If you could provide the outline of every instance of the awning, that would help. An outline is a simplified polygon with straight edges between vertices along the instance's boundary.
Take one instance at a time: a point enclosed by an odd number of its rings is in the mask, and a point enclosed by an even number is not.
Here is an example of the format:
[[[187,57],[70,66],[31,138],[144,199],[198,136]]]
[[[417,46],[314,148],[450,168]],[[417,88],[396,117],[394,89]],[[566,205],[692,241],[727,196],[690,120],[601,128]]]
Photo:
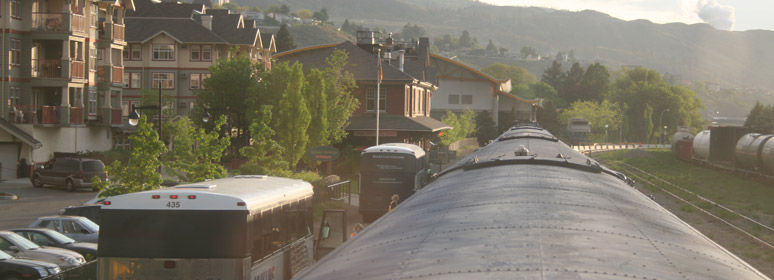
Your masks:
[[[0,118],[0,128],[1,128],[10,134],[19,139],[24,143],[28,145],[34,149],[42,148],[42,143],[27,133],[17,127],[13,124],[8,122],[4,119]]]
[[[380,115],[380,130],[401,131],[424,132],[434,132],[442,130],[451,129],[451,127],[434,118],[422,116],[416,117],[407,117],[399,115]],[[350,124],[346,130],[351,131],[359,131],[363,130],[372,131],[376,129],[376,115],[363,115],[365,116],[351,117],[350,120]]]

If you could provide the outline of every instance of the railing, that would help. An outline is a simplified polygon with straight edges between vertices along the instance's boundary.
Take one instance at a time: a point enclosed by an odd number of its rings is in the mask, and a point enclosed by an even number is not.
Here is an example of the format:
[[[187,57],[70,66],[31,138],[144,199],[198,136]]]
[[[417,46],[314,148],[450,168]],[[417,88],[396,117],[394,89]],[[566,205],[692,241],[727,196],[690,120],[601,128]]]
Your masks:
[[[45,106],[41,106],[40,113],[41,117],[40,122],[42,124],[58,124],[59,122],[59,108],[56,106],[49,106],[43,105]]]
[[[72,31],[75,32],[83,33],[87,33],[87,26],[86,22],[85,17],[84,15],[76,14],[71,14],[71,21]]]
[[[327,192],[329,200],[343,200],[351,197],[351,181],[347,180],[342,182],[337,183],[327,186]]]
[[[33,13],[33,30],[50,31],[63,31],[63,13]]]
[[[70,124],[83,124],[84,120],[84,108],[82,107],[70,107]]]
[[[119,125],[122,124],[122,109],[118,108],[120,109],[111,109],[111,124],[115,125]]]
[[[125,39],[125,26],[120,24],[115,24],[114,22],[113,27],[113,39],[117,41],[124,41]]]
[[[112,66],[112,83],[123,83],[123,66]]]
[[[9,122],[19,124],[31,124],[36,122],[36,111],[33,105],[28,105],[18,104],[12,106],[9,111],[9,116],[7,119]]]
[[[69,76],[72,78],[78,78],[83,79],[85,76],[85,65],[84,61],[71,61],[70,68],[71,75]]]
[[[49,59],[32,59],[32,77],[49,78],[62,78],[62,64],[63,60]]]

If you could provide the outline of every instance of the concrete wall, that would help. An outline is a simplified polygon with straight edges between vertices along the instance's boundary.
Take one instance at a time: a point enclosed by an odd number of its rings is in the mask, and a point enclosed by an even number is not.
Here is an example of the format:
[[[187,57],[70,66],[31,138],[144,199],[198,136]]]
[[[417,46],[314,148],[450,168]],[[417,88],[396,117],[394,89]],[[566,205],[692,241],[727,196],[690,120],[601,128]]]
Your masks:
[[[37,163],[48,161],[49,159],[53,158],[54,152],[66,152],[70,153],[94,151],[106,151],[112,149],[112,140],[110,127],[37,127],[33,130],[31,125],[23,125],[18,127],[31,135],[36,139],[43,143],[43,147],[38,149],[32,150],[32,160]],[[22,149],[22,155],[26,154],[24,149]]]

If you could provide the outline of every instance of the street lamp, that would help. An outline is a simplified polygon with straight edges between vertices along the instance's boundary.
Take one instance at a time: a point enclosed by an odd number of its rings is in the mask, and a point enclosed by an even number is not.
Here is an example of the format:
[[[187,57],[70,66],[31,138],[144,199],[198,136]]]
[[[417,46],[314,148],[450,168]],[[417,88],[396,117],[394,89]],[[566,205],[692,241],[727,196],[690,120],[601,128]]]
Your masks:
[[[605,128],[605,143],[609,142],[608,141],[608,127],[609,127],[606,123]]]
[[[667,126],[663,126],[662,138],[665,140],[661,142],[665,142],[666,136],[666,132]]]
[[[159,139],[161,139],[162,133],[162,105],[161,107],[162,101],[162,83],[163,82],[159,81],[159,93],[158,106],[154,105],[143,106],[135,107],[133,104],[131,107],[131,113],[129,114],[128,121],[129,125],[136,126],[138,123],[140,115],[137,111],[139,109],[158,109],[158,114],[159,122],[158,129]]]
[[[664,112],[667,112],[671,110],[668,108],[663,110],[662,111],[660,115],[659,122],[659,126],[660,128],[662,124],[662,120]],[[664,130],[664,132],[666,128],[665,126]],[[662,136],[663,138],[663,135]],[[661,143],[661,140],[660,141]]]

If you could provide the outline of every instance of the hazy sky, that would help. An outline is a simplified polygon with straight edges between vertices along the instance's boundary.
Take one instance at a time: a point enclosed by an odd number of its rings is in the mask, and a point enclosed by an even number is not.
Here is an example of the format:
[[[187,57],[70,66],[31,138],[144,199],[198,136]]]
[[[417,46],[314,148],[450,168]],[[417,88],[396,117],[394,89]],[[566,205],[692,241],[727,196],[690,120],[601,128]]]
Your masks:
[[[645,19],[658,23],[678,22],[691,23],[707,22],[719,29],[739,31],[754,29],[774,30],[774,0],[479,0],[479,1],[496,5],[519,6],[534,6],[577,11],[588,9],[599,11],[624,20]]]

